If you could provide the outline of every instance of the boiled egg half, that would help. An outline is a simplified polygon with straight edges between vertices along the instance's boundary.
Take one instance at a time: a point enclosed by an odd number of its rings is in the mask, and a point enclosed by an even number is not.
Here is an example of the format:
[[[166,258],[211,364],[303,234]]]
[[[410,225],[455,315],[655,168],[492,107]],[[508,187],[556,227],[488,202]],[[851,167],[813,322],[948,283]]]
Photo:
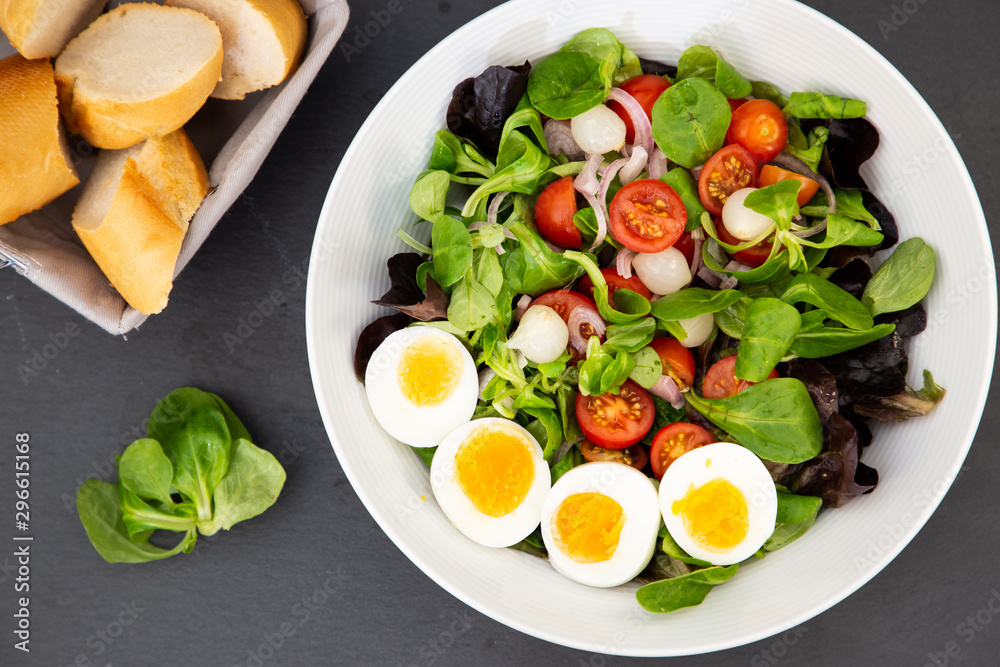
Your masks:
[[[767,469],[759,458],[747,449],[737,444],[721,442],[694,449],[680,456],[667,470],[659,485],[659,503],[666,528],[677,544],[691,556],[716,565],[728,565],[748,559],[762,546],[774,530],[777,510],[776,488]]]
[[[485,418],[471,421],[452,431],[439,445],[431,464],[431,488],[438,504],[451,523],[470,539],[489,547],[506,547],[517,543],[532,533],[539,524],[543,504],[551,486],[550,472],[539,444],[528,431],[513,421],[497,418]]]
[[[633,467],[613,462],[592,462],[573,468],[560,477],[553,486],[542,510],[541,531],[550,562],[555,570],[574,581],[596,587],[613,587],[629,581],[642,571],[652,557],[660,524],[660,515],[655,487],[650,479]]]
[[[379,424],[393,437],[406,444],[417,447],[435,446],[450,432],[471,418],[478,400],[478,376],[472,356],[455,336],[432,327],[408,327],[388,335],[371,357],[366,370],[365,385],[370,406]]]

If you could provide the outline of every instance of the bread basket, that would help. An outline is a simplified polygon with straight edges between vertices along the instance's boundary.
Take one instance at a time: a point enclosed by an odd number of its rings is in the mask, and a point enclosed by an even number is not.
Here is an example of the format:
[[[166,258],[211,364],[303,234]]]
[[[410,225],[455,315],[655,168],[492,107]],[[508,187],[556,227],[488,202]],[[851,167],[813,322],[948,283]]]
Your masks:
[[[180,273],[234,201],[249,184],[346,27],[349,11],[346,0],[300,0],[307,17],[309,33],[301,65],[283,84],[237,101],[211,99],[185,127],[209,168],[211,191],[190,223],[173,275]],[[41,209],[0,227],[0,267],[10,267],[111,334],[125,334],[141,325],[147,316],[125,303],[81,244],[71,225],[72,211],[80,191],[80,185]],[[70,136],[70,154],[83,182],[95,159],[96,151],[79,136]],[[0,59],[15,51],[4,39],[0,45]]]

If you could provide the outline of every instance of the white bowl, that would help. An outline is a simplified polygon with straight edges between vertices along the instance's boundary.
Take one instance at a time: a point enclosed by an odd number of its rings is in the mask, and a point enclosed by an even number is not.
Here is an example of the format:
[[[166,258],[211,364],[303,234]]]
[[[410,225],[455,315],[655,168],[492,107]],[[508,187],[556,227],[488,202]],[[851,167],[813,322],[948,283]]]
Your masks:
[[[959,470],[976,430],[987,394],[996,341],[996,281],[986,223],[971,180],[947,132],[921,97],[887,61],[855,35],[812,9],[788,0],[635,0],[597,3],[578,0],[514,0],[468,23],[421,58],[381,100],[350,146],[332,183],[319,222],[309,270],[306,319],[310,365],[319,407],[338,459],[362,501],[386,533],[414,563],[449,592],[486,615],[532,636],[584,650],[641,656],[685,655],[719,650],[751,642],[788,629],[831,607],[873,577],[908,543],[933,512]],[[431,497],[427,469],[407,447],[386,436],[372,417],[352,364],[356,337],[365,325],[386,311],[368,303],[388,289],[385,259],[404,248],[394,230],[413,219],[406,198],[416,174],[426,166],[435,131],[441,129],[453,86],[490,65],[537,61],[583,28],[606,26],[639,55],[674,63],[685,47],[702,42],[718,47],[747,78],[769,80],[784,90],[817,90],[868,101],[869,117],[881,130],[881,147],[862,172],[874,191],[895,214],[903,237],[922,236],[937,252],[937,279],[926,301],[930,326],[911,346],[910,381],[919,387],[921,370],[930,369],[949,394],[930,416],[878,429],[875,445],[864,453],[864,462],[878,469],[881,481],[875,492],[824,514],[802,539],[758,562],[748,563],[733,580],[715,589],[701,606],[663,615],[646,614],[635,602],[633,584],[613,589],[589,589],[557,574],[545,561],[513,551],[478,546],[452,527]],[[810,53],[810,58],[764,57],[779,40],[785,53]]]

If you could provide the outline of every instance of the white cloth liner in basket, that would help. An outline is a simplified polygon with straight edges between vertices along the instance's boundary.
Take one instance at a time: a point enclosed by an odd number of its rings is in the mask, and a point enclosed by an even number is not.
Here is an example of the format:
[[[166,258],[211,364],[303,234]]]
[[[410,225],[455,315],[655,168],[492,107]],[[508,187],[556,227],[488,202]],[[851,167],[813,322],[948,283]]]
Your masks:
[[[209,168],[212,191],[190,223],[175,269],[175,276],[180,273],[230,206],[248,185],[346,27],[349,11],[346,0],[300,0],[308,18],[309,34],[302,63],[295,73],[280,86],[250,95],[243,101],[210,100],[185,127]],[[43,208],[0,227],[0,267],[7,265],[109,332],[123,335],[142,324],[147,316],[129,306],[112,286],[81,244],[71,226],[72,210],[97,152],[77,135],[69,138],[73,160],[80,174],[81,184]],[[13,53],[13,48],[0,37],[0,58]],[[219,137],[228,139],[221,147]]]

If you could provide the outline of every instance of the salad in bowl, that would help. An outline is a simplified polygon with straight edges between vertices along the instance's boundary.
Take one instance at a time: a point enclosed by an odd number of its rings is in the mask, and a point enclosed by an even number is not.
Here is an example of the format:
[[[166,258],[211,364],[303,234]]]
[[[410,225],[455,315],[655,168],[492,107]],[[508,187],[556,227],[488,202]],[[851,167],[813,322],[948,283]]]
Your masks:
[[[927,414],[946,394],[927,370],[920,389],[907,385],[907,343],[927,326],[922,300],[934,281],[935,251],[918,236],[899,243],[900,226],[858,172],[880,143],[865,102],[816,91],[783,92],[775,83],[747,79],[710,45],[691,45],[674,64],[641,58],[606,28],[589,28],[535,63],[493,66],[457,84],[428,160],[409,193],[410,211],[421,220],[396,232],[411,248],[387,259],[391,288],[374,303],[396,310],[363,328],[354,360],[374,416],[390,435],[413,448],[427,464],[434,499],[457,530],[484,547],[512,547],[547,559],[558,573],[587,586],[610,587],[637,580],[637,603],[648,612],[669,612],[699,604],[748,560],[762,559],[806,534],[823,508],[834,509],[876,488],[879,473],[860,459],[873,441],[871,422],[897,422]]]
[[[929,517],[956,475],[974,435],[989,383],[996,328],[995,290],[990,280],[967,301],[955,306],[945,297],[993,266],[981,207],[965,170],[944,129],[906,80],[864,42],[808,7],[783,0],[748,3],[733,0],[708,0],[706,2],[540,3],[514,1],[497,8],[452,34],[422,58],[385,95],[352,142],[332,182],[315,236],[305,314],[312,377],[320,410],[341,469],[380,528],[415,565],[446,590],[479,611],[515,629],[545,640],[590,651],[642,656],[690,655],[739,645],[784,631],[824,611],[867,582],[901,551]],[[789,128],[792,146],[808,152],[815,126],[824,125],[832,137],[826,138],[825,153],[837,143],[833,127],[867,122],[878,128],[879,149],[856,170],[866,185],[829,180],[821,158],[817,173],[826,177],[833,189],[859,192],[863,205],[881,227],[877,231],[863,219],[849,218],[888,238],[890,226],[879,207],[869,206],[869,193],[893,213],[901,240],[865,261],[874,272],[902,245],[917,237],[936,252],[932,287],[924,298],[929,328],[902,346],[909,353],[904,383],[918,392],[923,385],[921,371],[931,369],[935,382],[948,388],[948,394],[926,417],[882,424],[877,418],[866,418],[875,442],[860,454],[862,477],[850,481],[870,487],[874,479],[867,467],[879,471],[878,487],[871,494],[793,488],[788,478],[778,490],[768,469],[768,480],[777,501],[789,499],[778,494],[831,499],[802,537],[738,563],[738,573],[717,585],[734,565],[686,563],[679,556],[703,561],[679,542],[671,555],[665,551],[658,519],[653,551],[637,578],[616,586],[612,577],[584,584],[565,575],[546,558],[537,557],[546,540],[532,529],[522,541],[514,533],[487,547],[456,527],[461,521],[443,511],[435,486],[449,477],[447,468],[438,475],[419,454],[428,454],[429,443],[405,444],[407,432],[400,413],[398,430],[382,428],[367,394],[373,390],[359,381],[352,361],[363,329],[393,311],[372,302],[393,287],[385,263],[394,257],[402,276],[412,272],[416,288],[425,300],[428,275],[446,296],[479,291],[472,285],[458,289],[463,280],[442,288],[432,272],[435,251],[449,245],[441,242],[450,225],[457,238],[463,233],[447,221],[434,238],[437,220],[415,222],[424,218],[409,205],[415,202],[429,212],[437,206],[440,174],[429,177],[422,172],[448,171],[443,214],[460,223],[469,235],[469,246],[476,237],[488,245],[472,247],[473,262],[493,264],[486,252],[485,246],[497,257],[506,285],[507,268],[528,256],[558,256],[558,261],[572,261],[574,275],[546,292],[561,292],[590,300],[606,327],[600,350],[622,365],[618,351],[603,350],[609,338],[620,350],[629,342],[614,335],[641,319],[653,319],[656,339],[676,339],[690,328],[680,320],[657,318],[661,300],[626,288],[609,295],[608,304],[599,303],[605,285],[614,287],[608,269],[618,269],[618,250],[590,250],[599,228],[596,210],[574,184],[582,172],[556,174],[546,183],[536,183],[530,195],[508,185],[486,194],[485,212],[462,217],[462,210],[485,181],[462,183],[452,178],[486,179],[492,177],[475,171],[453,173],[435,146],[443,129],[456,135],[467,166],[474,161],[464,147],[471,146],[498,174],[497,162],[477,138],[464,137],[449,128],[448,113],[456,86],[492,67],[536,66],[585,30],[605,25],[625,48],[643,58],[678,68],[685,50],[692,45],[707,45],[745,80],[773,82],[777,93],[791,98],[791,92],[823,93],[867,103],[863,119],[796,119],[808,143],[804,147]],[[572,471],[607,465],[648,486],[657,482],[650,462],[640,471],[610,460],[592,463],[585,460],[575,433],[565,434],[550,452],[545,407],[526,405],[523,397],[516,411],[533,410],[544,416],[528,418],[502,414],[523,372],[534,401],[553,396],[542,384],[556,391],[553,399],[558,413],[561,385],[562,403],[576,412],[576,399],[569,401],[569,375],[559,377],[560,386],[541,370],[558,371],[560,362],[521,364],[512,353],[510,366],[501,365],[487,401],[479,402],[479,388],[461,405],[459,424],[451,423],[449,433],[464,423],[496,421],[514,424],[504,440],[522,444],[523,458],[534,466],[534,445],[517,429],[527,430],[550,472],[547,499],[554,498],[567,472],[553,484],[551,472],[560,461]],[[728,352],[698,359],[698,347],[685,348],[695,360],[691,389],[677,392],[685,399],[684,416],[675,423],[703,429],[749,451],[733,424],[719,427],[690,404],[699,400],[707,411],[704,376],[722,358],[739,359],[739,346],[746,336],[734,337],[741,305],[727,304],[711,314],[717,342],[728,336]],[[723,283],[738,267],[722,244],[721,227],[710,212],[709,221],[715,228],[718,241],[703,224],[702,265],[683,289],[704,289],[725,299],[731,289],[781,309],[766,283]],[[579,221],[580,248],[569,248],[540,234],[534,204],[550,184],[571,176]],[[682,596],[689,605],[667,614],[647,612],[636,597],[644,585],[680,579],[666,576],[665,567],[683,567],[712,580],[691,588]],[[586,155],[570,160],[557,141],[545,138],[545,148],[529,124],[508,131],[508,148],[519,147],[529,156],[521,164],[537,159],[543,170],[567,168],[570,163],[587,163]],[[788,370],[814,360],[798,355],[776,363],[779,379],[764,380],[735,395],[738,398],[774,385],[784,392],[797,380],[808,388],[813,382],[802,373]],[[442,330],[459,342],[450,348],[463,366],[454,376],[456,386],[467,392],[464,353],[470,355],[476,382],[488,365],[479,361],[480,348],[465,347],[469,337]],[[636,444],[649,457],[653,438],[678,410],[633,378],[628,378],[649,395],[663,422],[651,426]],[[788,50],[812,53],[810,58],[764,58],[776,24],[788,28],[782,32]],[[613,162],[627,157],[625,147],[603,156],[594,173],[598,190],[592,196],[598,200],[601,184]],[[802,221],[791,215],[795,225],[813,227],[830,216],[797,204]],[[907,166],[928,147],[935,147],[937,160],[923,163],[919,179],[913,179]],[[511,192],[496,204],[494,223],[505,229],[498,254],[489,226],[491,207],[503,191]],[[444,318],[406,327],[401,331],[438,331],[448,326],[448,307],[444,307]],[[508,341],[523,323],[514,319],[525,293],[511,294]],[[632,370],[655,366],[650,352],[625,352],[634,363]],[[605,203],[610,206],[622,182],[622,166],[606,185]],[[865,305],[863,290],[820,275]],[[668,157],[667,173],[679,169],[687,170],[697,189],[701,174]],[[649,303],[650,315],[616,323],[610,310],[632,317],[643,310],[641,297]],[[462,411],[485,410],[487,404],[500,414],[469,421]],[[806,301],[790,304],[811,325],[807,311],[824,310]],[[706,267],[719,274],[720,285],[716,288],[697,275]],[[826,232],[801,237],[790,223],[786,231],[804,241],[822,243]],[[644,556],[649,534],[623,550]],[[565,362],[579,372],[588,361],[585,353]],[[787,266],[792,252],[784,242],[775,254]],[[630,501],[613,497],[626,517],[633,516]],[[862,252],[865,246],[827,249],[827,254]],[[538,110],[542,137],[553,116]],[[684,250],[684,240],[696,230],[685,230],[670,249]],[[803,446],[797,455],[810,457],[801,463],[779,463],[799,467],[816,456]],[[799,508],[800,521],[787,526],[808,522],[813,507]],[[808,244],[789,242],[800,247],[808,263],[815,255]],[[871,330],[894,313],[867,314],[873,318]],[[756,507],[754,485],[740,492]],[[502,541],[533,551],[534,556],[502,546]],[[572,423],[559,414],[559,429],[572,431]],[[648,180],[650,160],[633,181]],[[532,484],[523,485],[525,499],[533,503]],[[844,323],[831,317],[823,326],[835,329]],[[775,506],[775,518],[797,518]],[[672,89],[684,82],[667,70]],[[629,332],[642,342],[642,323]],[[506,226],[515,212],[525,223]],[[850,217],[839,198],[837,216]],[[630,449],[601,448],[627,457]],[[594,350],[591,367],[599,367],[600,351]],[[486,278],[475,281],[487,289],[496,285]],[[399,312],[408,325],[420,320]],[[573,117],[553,120],[571,127]],[[867,331],[858,321],[850,332]],[[485,298],[466,301],[469,305],[486,303]],[[621,88],[626,79],[612,82],[611,88]],[[516,380],[505,387],[504,373]],[[556,265],[543,265],[537,277]],[[778,460],[749,452],[759,460]],[[803,272],[787,269],[793,279]],[[728,480],[739,489],[742,480]],[[533,279],[528,270],[520,280]],[[653,508],[663,518],[662,506]]]

